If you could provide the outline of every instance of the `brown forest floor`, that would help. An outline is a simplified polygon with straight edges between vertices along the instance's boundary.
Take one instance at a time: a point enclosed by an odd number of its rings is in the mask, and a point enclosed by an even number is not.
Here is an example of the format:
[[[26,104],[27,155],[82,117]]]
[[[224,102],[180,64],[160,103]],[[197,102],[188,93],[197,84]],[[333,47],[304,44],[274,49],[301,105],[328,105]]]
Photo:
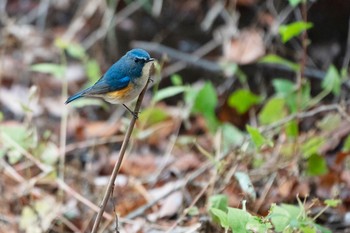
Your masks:
[[[350,136],[348,101],[349,77],[344,74],[338,94],[329,93],[305,109],[299,103],[296,114],[284,109],[281,119],[272,114],[268,124],[262,124],[260,114],[268,100],[275,96],[273,80],[277,78],[291,81],[300,87],[308,82],[312,98],[327,89],[322,83],[331,64],[345,72],[349,70],[350,49],[349,32],[350,1],[338,0],[320,0],[296,7],[289,6],[288,1],[258,0],[218,1],[181,0],[177,1],[142,1],[62,0],[58,1],[10,0],[0,2],[0,232],[89,232],[113,168],[131,115],[121,106],[113,106],[97,99],[91,99],[67,106],[63,104],[67,96],[94,82],[112,64],[132,47],[142,47],[160,62],[153,77],[154,81],[146,94],[131,142],[101,224],[101,232],[114,232],[116,211],[119,215],[120,232],[224,232],[222,228],[212,220],[208,211],[208,199],[217,194],[227,195],[229,207],[241,208],[244,199],[249,213],[256,216],[267,216],[272,204],[288,203],[298,205],[298,199],[302,201],[309,216],[314,217],[323,210],[325,199],[338,199],[342,202],[336,207],[327,209],[314,221],[334,232],[350,232]],[[277,30],[279,25],[302,20],[306,17],[314,25],[311,30],[283,44]],[[249,90],[263,100],[253,104],[242,114],[229,103],[230,95],[237,89]],[[276,54],[300,66],[298,71],[275,64],[260,63],[259,59],[268,54]],[[246,125],[257,127],[272,144],[255,148],[246,130]],[[210,95],[194,100],[189,97],[205,84],[210,83],[218,100],[214,104],[214,114],[208,113],[213,104]],[[181,81],[187,89],[159,101],[153,99],[158,91],[172,86]],[[61,64],[40,72],[33,71],[33,65],[41,63]],[[294,121],[299,129],[291,140],[286,125]],[[252,187],[244,187],[237,174],[246,174]]]

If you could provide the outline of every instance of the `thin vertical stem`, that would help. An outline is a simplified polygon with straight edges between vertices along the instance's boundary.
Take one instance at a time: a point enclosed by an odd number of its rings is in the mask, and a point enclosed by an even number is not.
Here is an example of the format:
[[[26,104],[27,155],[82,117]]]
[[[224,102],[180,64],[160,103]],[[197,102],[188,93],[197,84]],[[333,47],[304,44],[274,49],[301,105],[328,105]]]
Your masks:
[[[98,213],[93,226],[92,233],[96,233],[98,229],[101,219],[106,207],[107,203],[112,191],[116,179],[123,160],[125,153],[126,150],[130,140],[131,134],[135,125],[137,118],[133,116],[127,131],[119,153],[119,157],[117,162],[114,167],[105,193]],[[139,96],[136,103],[134,111],[135,113],[139,112],[140,107],[145,93],[147,89],[148,85],[150,81],[150,77],[143,90]],[[118,218],[116,214],[116,218],[118,222]]]

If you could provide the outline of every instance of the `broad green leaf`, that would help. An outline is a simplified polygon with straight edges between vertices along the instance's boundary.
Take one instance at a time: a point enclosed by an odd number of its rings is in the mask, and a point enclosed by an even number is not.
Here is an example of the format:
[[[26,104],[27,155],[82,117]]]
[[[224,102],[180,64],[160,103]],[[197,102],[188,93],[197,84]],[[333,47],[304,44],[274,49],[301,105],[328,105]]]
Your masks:
[[[220,224],[223,228],[228,229],[229,226],[228,223],[227,213],[223,211],[220,209],[215,208],[211,208],[210,211],[211,212],[213,216],[215,216],[217,220],[214,219],[214,221],[220,223]]]
[[[303,157],[306,158],[306,159],[315,154],[317,154],[320,148],[323,144],[325,141],[325,139],[323,137],[319,136],[314,136],[316,137],[313,137],[304,143],[303,144],[301,147],[301,151],[303,152]]]
[[[217,105],[218,100],[215,88],[213,86],[210,82],[207,82],[203,87],[198,93],[195,98],[192,110],[193,113],[201,113],[204,117],[206,120],[208,127],[211,132],[217,131],[216,130],[219,124],[215,114],[215,109]]]
[[[290,5],[293,7],[295,7],[304,0],[288,0]]]
[[[339,199],[327,199],[323,202],[328,206],[334,208],[338,206],[338,205],[342,203],[343,202]]]
[[[227,211],[228,204],[228,200],[227,196],[222,194],[217,194],[219,195],[211,196],[209,199],[209,209],[212,208],[216,208],[221,210],[225,212]]]
[[[292,62],[277,55],[273,54],[269,54],[260,59],[259,62],[262,63],[271,64],[275,64],[287,67],[288,68],[295,72],[299,70],[300,68],[300,66],[296,63]]]
[[[172,74],[170,78],[173,85],[175,86],[179,86],[183,85],[183,81],[181,76],[178,74]]]
[[[308,22],[298,21],[299,22],[294,22],[290,24],[286,25],[281,25],[279,29],[279,32],[282,38],[283,43],[285,43],[287,42],[294,37],[297,36],[304,31],[313,27],[313,24]]]
[[[299,217],[303,210],[301,207],[295,205],[287,204],[282,203],[280,206],[287,211],[289,215],[291,218],[292,219],[297,219]]]
[[[168,118],[168,114],[164,109],[155,107],[156,108],[148,108],[142,111],[139,116],[139,120],[142,122],[147,122],[148,125],[152,125],[163,121]]]
[[[257,104],[260,103],[261,99],[260,97],[252,93],[248,90],[244,89],[239,89],[230,95],[228,99],[228,105],[231,107],[236,109],[238,113],[243,114],[249,110],[252,106]]]
[[[285,209],[275,204],[271,205],[270,214],[267,216],[271,219],[271,223],[273,224],[275,232],[281,232],[290,224],[291,218],[291,217],[288,211]]]
[[[82,59],[86,56],[86,52],[84,48],[84,46],[83,48],[80,44],[74,43],[69,43],[67,47],[66,48],[68,54],[74,58],[78,59]]]
[[[246,128],[253,142],[258,149],[262,147],[263,145],[267,144],[269,146],[273,146],[273,142],[272,141],[267,139],[261,134],[257,128],[252,127],[248,125],[247,124]]]
[[[243,192],[246,193],[254,200],[256,199],[256,193],[254,189],[253,185],[250,179],[250,178],[247,173],[241,172],[236,172],[234,175],[240,186]]]
[[[41,64],[36,64],[31,66],[31,70],[37,72],[43,73],[47,73],[52,75],[57,78],[59,78],[63,76],[65,72],[65,67],[61,65],[52,63],[39,63]]]
[[[5,126],[1,126],[0,129],[0,137],[1,141],[6,142],[7,142],[6,145],[8,145],[12,143],[6,141],[10,140],[16,143],[25,149],[27,149],[31,146],[33,146],[33,139],[31,136],[29,131],[25,126],[21,125],[9,125]]]
[[[328,69],[324,79],[323,79],[322,83],[322,87],[326,90],[333,93],[334,95],[339,96],[341,87],[341,80],[340,75],[338,71],[334,65],[331,65]]]
[[[283,119],[287,115],[285,107],[285,100],[282,98],[277,97],[273,97],[265,104],[262,110],[259,114],[258,117],[261,124],[270,124],[279,120]]]
[[[86,62],[85,67],[85,71],[87,76],[89,80],[88,86],[89,84],[89,86],[95,83],[101,76],[101,72],[100,67],[98,63],[95,59],[90,59]]]
[[[245,211],[240,209],[234,208],[230,208],[229,206],[227,215],[228,223],[229,226],[233,233],[234,232],[246,232],[246,226],[248,222],[251,217],[251,215]]]
[[[314,154],[310,156],[307,161],[307,166],[306,171],[309,176],[317,176],[325,174],[328,172],[327,164],[324,157],[317,154]]]
[[[195,102],[193,108],[193,112],[198,113],[208,113],[208,112],[212,113],[214,110],[218,102],[217,97],[216,91],[212,84],[208,81],[198,93],[196,97]]]
[[[159,102],[159,101],[167,98],[172,97],[181,93],[182,93],[189,89],[188,88],[187,86],[171,86],[157,91],[154,96],[153,99],[154,102]]]

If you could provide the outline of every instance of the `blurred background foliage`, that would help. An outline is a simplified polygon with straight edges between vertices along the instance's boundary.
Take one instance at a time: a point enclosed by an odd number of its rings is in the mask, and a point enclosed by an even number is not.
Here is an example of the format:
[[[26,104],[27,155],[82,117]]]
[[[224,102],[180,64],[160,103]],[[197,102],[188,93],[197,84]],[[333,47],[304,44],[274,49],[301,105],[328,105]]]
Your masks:
[[[350,2],[341,0],[180,0],[176,1],[162,0],[76,0],[2,0],[0,7],[0,232],[85,232],[89,231],[110,173],[118,157],[118,152],[131,116],[121,106],[112,106],[99,99],[82,99],[69,106],[63,105],[68,95],[94,83],[112,64],[131,48],[138,47],[145,49],[157,60],[152,77],[153,83],[146,95],[130,148],[114,188],[114,199],[110,203],[103,221],[103,232],[114,232],[114,213],[119,213],[121,232],[324,232],[348,232],[350,224],[350,159],[349,114]]]

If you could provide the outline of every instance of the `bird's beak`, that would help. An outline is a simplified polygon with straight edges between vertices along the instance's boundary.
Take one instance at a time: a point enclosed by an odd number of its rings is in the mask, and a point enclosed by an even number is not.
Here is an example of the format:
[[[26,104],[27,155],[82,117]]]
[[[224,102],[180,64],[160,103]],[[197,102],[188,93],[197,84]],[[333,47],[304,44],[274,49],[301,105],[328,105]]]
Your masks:
[[[146,61],[149,62],[156,60],[153,58],[151,58]]]

